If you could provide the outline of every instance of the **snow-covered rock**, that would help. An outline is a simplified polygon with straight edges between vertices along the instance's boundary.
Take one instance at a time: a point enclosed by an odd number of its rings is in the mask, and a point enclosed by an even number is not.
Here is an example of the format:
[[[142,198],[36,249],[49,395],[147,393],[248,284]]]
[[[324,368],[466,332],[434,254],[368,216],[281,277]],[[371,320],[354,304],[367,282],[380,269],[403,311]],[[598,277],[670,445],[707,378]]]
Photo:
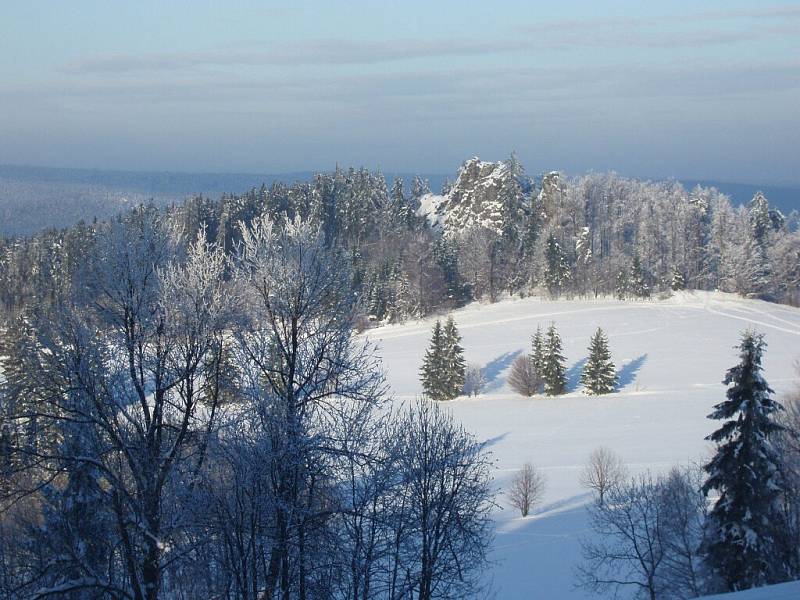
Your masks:
[[[451,235],[478,225],[500,233],[503,222],[503,204],[501,193],[504,183],[510,175],[509,166],[504,162],[487,162],[475,157],[466,161],[461,168],[456,182],[445,196],[428,194],[420,198],[420,206],[417,212],[418,216],[425,217],[430,225],[447,235]]]

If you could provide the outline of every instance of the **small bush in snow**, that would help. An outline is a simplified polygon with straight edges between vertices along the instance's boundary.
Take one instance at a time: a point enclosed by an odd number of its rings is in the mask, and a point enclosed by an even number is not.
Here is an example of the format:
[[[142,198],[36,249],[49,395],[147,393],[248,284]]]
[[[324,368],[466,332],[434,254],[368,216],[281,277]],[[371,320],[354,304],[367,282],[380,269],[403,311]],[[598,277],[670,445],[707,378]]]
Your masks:
[[[479,364],[471,363],[466,367],[463,390],[463,393],[468,396],[475,396],[481,393],[486,383],[486,381],[482,367]]]
[[[543,383],[543,379],[536,368],[530,356],[519,356],[512,364],[511,371],[508,380],[509,385],[513,390],[521,395],[529,397],[538,393]]]

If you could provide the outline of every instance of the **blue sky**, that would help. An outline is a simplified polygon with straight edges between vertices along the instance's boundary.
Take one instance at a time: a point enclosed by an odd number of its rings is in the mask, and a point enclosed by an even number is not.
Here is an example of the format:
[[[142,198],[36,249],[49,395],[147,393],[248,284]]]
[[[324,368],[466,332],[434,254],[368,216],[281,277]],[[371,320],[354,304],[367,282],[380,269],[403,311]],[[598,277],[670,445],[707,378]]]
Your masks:
[[[499,160],[515,150],[531,173],[555,169],[571,172],[615,170],[628,175],[784,183],[800,183],[800,3],[714,2],[428,2],[126,2],[77,1],[0,2],[0,163],[127,169],[278,172],[331,168],[336,162],[398,171],[450,173],[470,155]]]

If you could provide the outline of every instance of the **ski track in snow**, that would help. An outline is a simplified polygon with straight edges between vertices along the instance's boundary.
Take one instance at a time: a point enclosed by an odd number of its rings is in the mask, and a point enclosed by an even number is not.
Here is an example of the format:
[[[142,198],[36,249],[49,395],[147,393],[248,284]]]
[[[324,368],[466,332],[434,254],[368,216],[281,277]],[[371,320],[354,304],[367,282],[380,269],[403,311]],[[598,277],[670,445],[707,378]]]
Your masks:
[[[484,577],[498,599],[597,598],[574,587],[574,569],[580,560],[580,538],[590,534],[584,508],[590,497],[577,481],[590,451],[602,444],[622,455],[631,473],[667,471],[672,465],[707,461],[712,446],[703,439],[718,425],[705,417],[724,396],[723,374],[739,360],[735,346],[747,325],[765,333],[768,345],[764,363],[766,380],[781,394],[797,382],[792,363],[800,356],[800,310],[720,293],[681,292],[666,300],[623,302],[611,299],[548,301],[537,298],[504,301],[493,305],[473,304],[452,312],[461,332],[467,361],[494,367],[487,393],[444,404],[478,439],[485,441],[496,465],[495,483],[499,490],[494,543],[491,553],[492,566]],[[536,325],[547,327],[554,320],[563,338],[567,369],[574,369],[587,355],[588,338],[599,325],[608,333],[613,361],[628,377],[617,392],[597,398],[584,395],[579,386],[563,396],[523,398],[511,392],[506,382],[512,356],[528,350]],[[369,330],[362,336],[377,345],[396,404],[414,401],[421,393],[418,372],[435,316],[403,325],[392,325]],[[510,507],[502,491],[523,463],[530,459],[545,475],[548,485],[542,503],[524,520]]]

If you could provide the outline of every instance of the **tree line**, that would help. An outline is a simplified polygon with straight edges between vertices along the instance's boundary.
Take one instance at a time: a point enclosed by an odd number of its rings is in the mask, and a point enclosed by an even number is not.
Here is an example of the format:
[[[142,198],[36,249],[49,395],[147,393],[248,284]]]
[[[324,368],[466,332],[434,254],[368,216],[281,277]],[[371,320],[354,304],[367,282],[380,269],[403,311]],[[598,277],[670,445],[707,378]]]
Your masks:
[[[450,315],[443,326],[438,318],[433,326],[429,347],[424,355],[420,372],[420,380],[426,397],[435,401],[453,400],[461,395],[478,395],[482,390],[486,380],[482,368],[475,364],[467,365],[464,358],[464,350],[454,318]],[[562,340],[553,322],[544,333],[539,326],[532,338],[530,353],[516,358],[511,366],[508,378],[509,387],[519,394],[528,397],[543,393],[549,396],[558,396],[567,392],[567,369],[562,350]],[[580,377],[585,393],[592,395],[608,394],[616,389],[618,377],[608,346],[608,338],[599,327],[590,339],[589,354]]]
[[[230,257],[242,241],[239,223],[250,225],[264,214],[276,220],[302,218],[320,228],[326,246],[340,252],[353,273],[352,286],[360,298],[359,310],[365,322],[398,321],[460,306],[472,300],[496,300],[506,295],[547,294],[553,296],[615,295],[621,298],[644,298],[663,291],[683,289],[721,290],[797,304],[800,281],[800,240],[797,213],[786,216],[772,207],[761,193],[746,206],[734,207],[726,196],[711,187],[686,190],[677,182],[651,182],[627,179],[612,173],[569,177],[552,172],[534,181],[513,156],[497,166],[497,221],[493,227],[468,218],[443,232],[432,227],[419,210],[421,201],[430,192],[426,182],[416,177],[408,188],[401,177],[388,183],[380,172],[340,168],[291,185],[278,182],[238,195],[224,194],[217,201],[199,196],[162,210],[162,218],[192,240],[199,234]],[[56,301],[58,287],[72,278],[94,244],[100,223],[81,224],[62,230],[49,230],[27,238],[0,238],[0,306],[7,315],[36,303]],[[450,191],[455,197],[471,185],[468,160]],[[489,200],[476,191],[478,204]]]

